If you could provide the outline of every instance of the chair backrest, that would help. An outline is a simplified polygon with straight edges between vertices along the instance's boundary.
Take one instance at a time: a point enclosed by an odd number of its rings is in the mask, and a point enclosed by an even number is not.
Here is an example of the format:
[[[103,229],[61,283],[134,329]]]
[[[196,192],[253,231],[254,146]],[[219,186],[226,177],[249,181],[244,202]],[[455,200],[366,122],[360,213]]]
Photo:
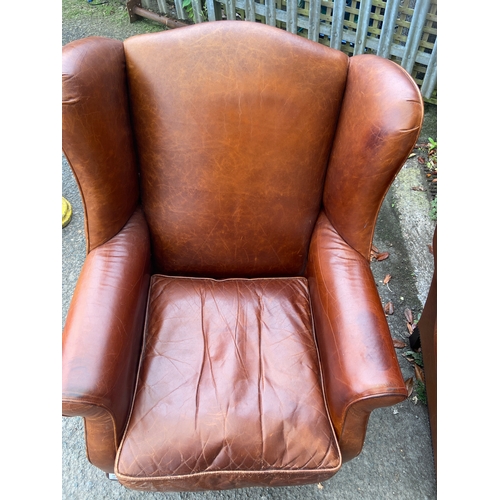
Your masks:
[[[151,233],[154,273],[221,278],[303,275],[311,234],[321,209],[343,239],[367,259],[380,205],[388,189],[417,140],[423,118],[423,103],[417,85],[399,65],[374,55],[347,56],[341,52],[261,23],[227,21],[203,23],[160,33],[140,35],[121,41],[96,37],[76,41],[63,47],[63,150],[77,178],[84,204],[87,252],[112,238],[125,224],[140,202]]]
[[[303,274],[310,237],[321,206],[325,176],[347,77],[348,59],[345,54],[269,26],[243,22],[218,22],[201,24],[158,34],[135,36],[124,42],[132,118],[139,160],[142,203],[151,233],[155,267],[163,273],[222,277],[286,276]]]

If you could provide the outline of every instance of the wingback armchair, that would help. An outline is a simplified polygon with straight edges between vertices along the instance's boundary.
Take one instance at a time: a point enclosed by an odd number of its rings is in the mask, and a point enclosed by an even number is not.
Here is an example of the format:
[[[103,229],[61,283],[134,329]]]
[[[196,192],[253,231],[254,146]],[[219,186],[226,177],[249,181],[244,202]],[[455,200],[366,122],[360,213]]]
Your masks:
[[[332,477],[344,463],[361,453],[370,411],[405,400],[407,393],[370,266],[370,249],[379,208],[388,189],[418,138],[423,116],[422,100],[416,84],[399,65],[371,54],[352,57],[276,28],[249,22],[221,21],[129,38],[126,42],[92,36],[63,46],[63,150],[78,183],[84,205],[87,254],[68,313],[63,334],[63,415],[84,417],[88,460],[127,487],[140,490],[179,491],[313,483]]]

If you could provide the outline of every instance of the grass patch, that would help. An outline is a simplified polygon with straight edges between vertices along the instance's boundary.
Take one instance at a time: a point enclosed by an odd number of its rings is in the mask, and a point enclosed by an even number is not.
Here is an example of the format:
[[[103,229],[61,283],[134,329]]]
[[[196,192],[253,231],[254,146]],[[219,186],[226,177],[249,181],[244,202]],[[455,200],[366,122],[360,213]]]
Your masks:
[[[85,20],[102,21],[111,26],[122,28],[130,27],[130,21],[125,2],[118,0],[94,0],[91,4],[85,0],[62,0],[62,17],[63,21],[74,21],[80,19]],[[153,32],[164,31],[165,27],[161,24],[147,19],[141,19],[134,24],[135,31],[142,33],[149,33]]]
[[[95,3],[89,3],[85,0],[62,0],[62,15],[63,19],[74,19],[84,17],[91,17],[110,18],[115,21],[120,22],[128,21],[128,14],[126,8],[126,6],[117,0],[107,0],[104,4],[104,0],[95,0]]]

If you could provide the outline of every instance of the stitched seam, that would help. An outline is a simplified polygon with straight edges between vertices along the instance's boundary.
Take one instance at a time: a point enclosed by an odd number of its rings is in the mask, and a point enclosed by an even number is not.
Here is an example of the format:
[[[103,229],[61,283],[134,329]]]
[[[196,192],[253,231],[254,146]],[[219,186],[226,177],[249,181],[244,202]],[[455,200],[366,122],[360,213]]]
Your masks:
[[[174,480],[179,480],[189,478],[193,478],[214,475],[227,475],[250,476],[256,475],[281,474],[285,475],[290,473],[291,475],[300,474],[322,472],[335,472],[339,469],[340,465],[337,467],[332,467],[317,469],[292,469],[288,470],[272,469],[257,471],[233,471],[229,470],[217,471],[209,471],[173,476],[160,476],[156,477],[140,476],[130,476],[115,472],[118,478],[126,480],[142,480],[151,481]]]
[[[196,280],[205,281],[217,282],[240,281],[248,282],[257,281],[265,281],[288,280],[299,280],[306,284],[308,283],[307,279],[303,276],[268,277],[248,278],[233,278],[217,279],[205,277],[176,276],[167,275],[159,274],[155,274],[151,277],[158,279],[165,278],[174,280],[179,279],[189,280],[198,281]]]
[[[336,450],[338,454],[338,469],[342,464],[342,456],[336,433],[334,427],[331,417],[328,404],[326,398],[326,394],[324,378],[322,365],[321,360],[321,355],[318,344],[316,336],[315,324],[314,319],[314,315],[310,298],[309,288],[309,284],[307,283],[308,300],[311,319],[312,335],[315,347],[319,372],[320,383],[322,396],[326,414],[330,427],[331,432],[334,439],[334,443]]]
[[[141,350],[140,359],[137,370],[135,385],[132,401],[130,407],[126,425],[122,435],[121,442],[116,453],[114,469],[117,470],[118,463],[124,442],[129,429],[129,427],[135,404],[139,382],[140,375],[144,359],[146,339],[146,334],[149,322],[150,297],[153,286],[153,282],[156,281],[154,275],[150,279],[146,308]]]

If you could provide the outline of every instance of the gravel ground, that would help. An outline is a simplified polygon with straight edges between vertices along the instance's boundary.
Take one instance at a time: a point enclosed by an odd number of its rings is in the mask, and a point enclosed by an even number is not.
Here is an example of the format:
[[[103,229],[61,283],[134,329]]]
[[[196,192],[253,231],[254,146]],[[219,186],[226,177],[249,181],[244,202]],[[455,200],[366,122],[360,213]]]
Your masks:
[[[364,449],[360,456],[344,465],[335,477],[319,485],[283,488],[257,488],[205,493],[143,493],[126,490],[116,482],[108,480],[105,474],[88,463],[85,455],[83,421],[78,418],[62,418],[62,499],[112,499],[179,498],[192,500],[201,499],[320,499],[367,499],[381,500],[390,498],[419,500],[436,498],[437,489],[427,410],[425,405],[411,398],[393,407],[374,411],[369,422]],[[392,337],[406,341],[404,307],[410,307],[415,315],[422,311],[422,301],[426,296],[433,270],[432,257],[426,246],[431,242],[434,224],[429,217],[430,203],[426,193],[409,189],[414,183],[425,184],[423,171],[416,161],[409,160],[389,192],[383,204],[377,224],[374,242],[379,249],[391,253],[388,260],[373,263],[372,267],[383,304],[390,299],[395,303],[395,314],[388,317]],[[70,169],[63,155],[62,162],[62,194],[73,206],[73,219],[62,233],[62,304],[62,320],[64,324],[69,304],[85,255],[85,244],[83,230],[83,211],[78,190]],[[120,11],[120,2],[110,2],[116,4],[115,14],[107,16],[83,14],[77,17],[64,18],[64,2],[75,4],[75,0],[63,0],[62,44],[93,34],[121,39],[146,31],[164,29],[143,20],[131,25],[115,15]],[[436,108],[431,105],[427,107],[422,138],[436,137]],[[405,379],[413,375],[413,368],[398,349],[399,362]],[[390,289],[381,282],[387,273],[391,273]]]

